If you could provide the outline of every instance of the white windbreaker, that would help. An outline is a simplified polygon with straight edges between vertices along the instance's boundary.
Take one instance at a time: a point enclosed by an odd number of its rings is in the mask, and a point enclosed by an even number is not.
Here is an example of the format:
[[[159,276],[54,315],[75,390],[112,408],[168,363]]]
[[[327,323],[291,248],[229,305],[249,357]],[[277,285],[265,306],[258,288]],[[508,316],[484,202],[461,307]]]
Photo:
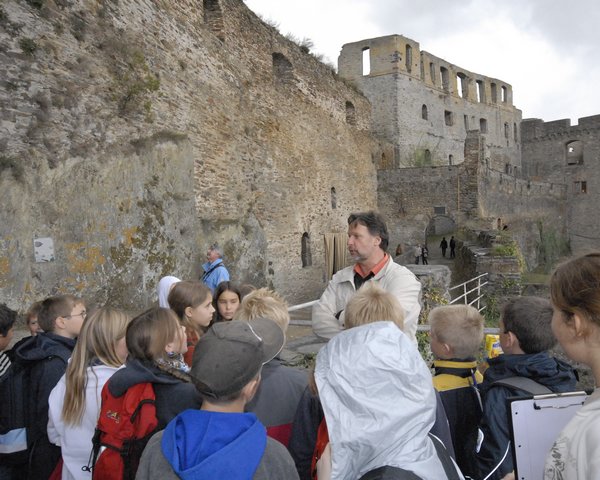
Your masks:
[[[356,480],[367,472],[385,465],[396,466],[413,472],[425,480],[438,480],[447,478],[434,446],[428,434],[435,421],[436,400],[430,372],[415,346],[403,332],[393,322],[378,322],[340,332],[318,353],[315,376],[327,424],[332,454],[332,480]]]
[[[66,378],[64,374],[52,391],[49,398],[49,409],[48,436],[51,443],[61,447],[63,461],[62,480],[83,480],[92,478],[91,473],[83,471],[82,467],[88,464],[92,447],[92,440],[98,420],[100,411],[102,387],[119,368],[102,365],[87,367],[86,401],[82,420],[79,425],[66,425],[62,418],[62,409],[66,388]]]

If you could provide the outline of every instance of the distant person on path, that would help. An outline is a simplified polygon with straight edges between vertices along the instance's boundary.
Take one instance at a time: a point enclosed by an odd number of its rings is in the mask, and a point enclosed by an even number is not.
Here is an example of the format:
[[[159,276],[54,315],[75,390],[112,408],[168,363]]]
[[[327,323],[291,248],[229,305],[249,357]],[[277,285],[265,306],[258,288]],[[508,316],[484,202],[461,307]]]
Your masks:
[[[446,251],[448,247],[448,243],[444,236],[440,244],[440,247],[442,251],[442,255],[445,259],[446,255]]]
[[[230,280],[230,275],[222,260],[222,252],[219,246],[215,243],[208,249],[206,257],[208,261],[202,265],[204,272],[201,278],[202,282],[208,286],[211,290],[211,293],[214,294],[216,287],[222,282]]]
[[[325,291],[312,310],[312,329],[319,337],[329,339],[344,329],[345,309],[348,302],[365,282],[373,281],[396,297],[405,310],[405,333],[415,343],[418,318],[421,309],[419,301],[421,290],[421,284],[410,270],[397,264],[386,251],[388,246],[389,236],[385,221],[378,213],[372,211],[351,214],[348,219],[348,239],[347,244],[350,255],[356,263],[337,272],[330,281]]]
[[[422,264],[424,265],[428,265],[428,249],[427,245],[423,245],[423,246],[421,249],[421,254]]]
[[[415,258],[415,264],[419,265],[419,258],[421,257],[422,253],[422,249],[419,243],[414,247],[413,252],[413,254]]]
[[[455,254],[456,242],[454,238],[454,236],[452,236],[449,243],[450,249],[450,258],[455,258]]]

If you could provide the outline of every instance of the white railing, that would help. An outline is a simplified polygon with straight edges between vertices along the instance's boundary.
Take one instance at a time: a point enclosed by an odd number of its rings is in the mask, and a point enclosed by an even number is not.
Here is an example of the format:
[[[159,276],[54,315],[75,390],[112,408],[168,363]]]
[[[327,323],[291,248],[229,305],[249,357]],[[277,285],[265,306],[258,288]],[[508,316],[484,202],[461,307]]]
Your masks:
[[[481,304],[481,300],[483,296],[481,292],[482,287],[488,284],[487,277],[488,273],[484,273],[465,282],[449,288],[449,292],[458,289],[462,287],[462,294],[451,300],[448,304],[454,304],[463,303],[468,305],[472,305],[476,304],[475,308],[481,312],[487,307]],[[288,312],[292,312],[311,307],[319,301],[317,300],[312,301],[288,307]],[[311,320],[291,320],[289,324],[301,326],[311,326]],[[484,333],[498,334],[499,328],[485,328]],[[418,331],[429,331],[430,327],[426,324],[418,324]],[[469,295],[475,292],[475,298],[469,301]]]
[[[485,305],[481,306],[480,301],[483,296],[481,292],[482,287],[488,284],[487,277],[489,273],[484,273],[463,283],[449,288],[448,291],[451,292],[462,287],[463,293],[450,301],[449,304],[463,303],[472,306],[476,304],[475,308],[479,311],[483,311],[486,307]],[[476,297],[469,301],[468,296],[474,292],[476,292]]]

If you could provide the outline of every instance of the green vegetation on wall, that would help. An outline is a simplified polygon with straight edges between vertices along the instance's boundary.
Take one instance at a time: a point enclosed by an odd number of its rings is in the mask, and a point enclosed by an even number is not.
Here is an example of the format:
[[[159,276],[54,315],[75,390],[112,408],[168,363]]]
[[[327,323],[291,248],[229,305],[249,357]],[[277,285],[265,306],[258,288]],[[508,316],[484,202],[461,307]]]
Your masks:
[[[569,240],[562,235],[555,229],[551,227],[545,226],[540,219],[537,223],[539,233],[538,252],[538,264],[542,272],[549,273],[561,257],[569,255],[570,251],[570,245]]]

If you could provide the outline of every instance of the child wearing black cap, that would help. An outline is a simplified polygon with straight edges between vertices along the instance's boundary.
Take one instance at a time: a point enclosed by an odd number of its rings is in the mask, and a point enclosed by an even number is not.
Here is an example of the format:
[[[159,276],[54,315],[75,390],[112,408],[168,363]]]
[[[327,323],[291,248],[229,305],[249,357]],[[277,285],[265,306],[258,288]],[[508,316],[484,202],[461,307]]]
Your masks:
[[[285,339],[283,332],[278,325],[269,319],[257,318],[248,322],[234,321],[215,324],[200,340],[195,351],[191,373],[193,382],[203,399],[201,410],[187,410],[173,419],[163,432],[157,433],[149,442],[142,457],[136,480],[214,478],[267,480],[272,479],[298,479],[297,473],[293,462],[285,447],[275,440],[267,437],[265,428],[252,413],[244,413],[244,406],[251,400],[259,385],[262,366],[277,355],[283,346]]]

